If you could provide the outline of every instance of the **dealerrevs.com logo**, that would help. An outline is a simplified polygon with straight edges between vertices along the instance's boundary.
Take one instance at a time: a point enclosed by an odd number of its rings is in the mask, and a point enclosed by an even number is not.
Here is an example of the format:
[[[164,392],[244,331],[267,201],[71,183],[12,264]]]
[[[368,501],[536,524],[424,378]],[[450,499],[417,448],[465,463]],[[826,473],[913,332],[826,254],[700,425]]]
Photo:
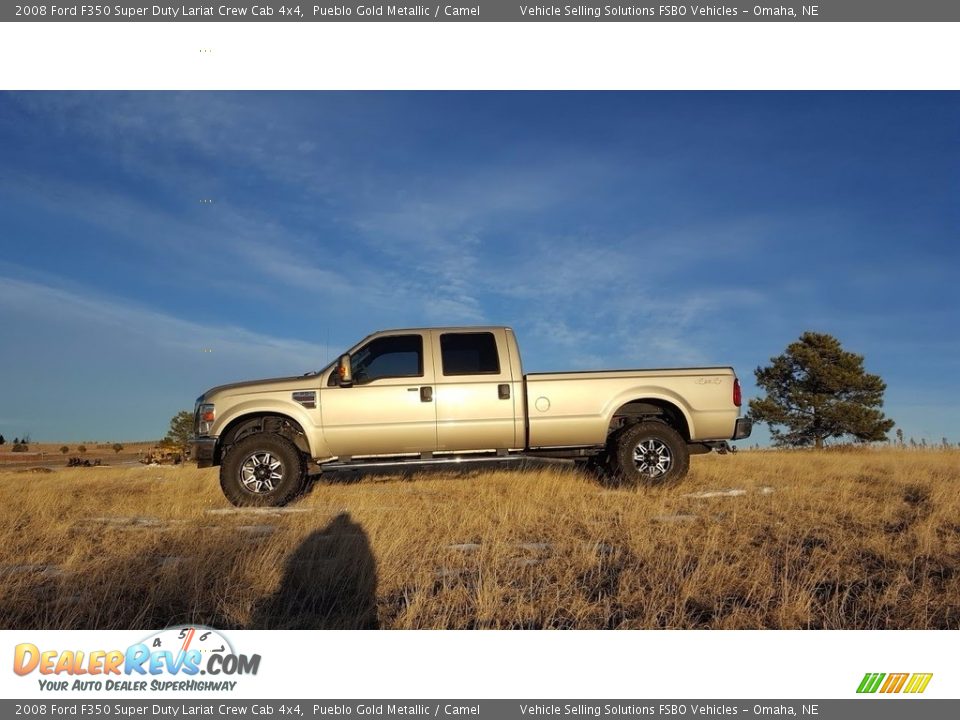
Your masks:
[[[871,694],[875,693],[888,694],[904,693],[909,694],[919,694],[924,692],[933,677],[932,673],[868,673],[864,675],[856,691],[859,694]]]
[[[99,691],[136,692],[150,690],[193,691],[233,691],[237,684],[236,676],[257,675],[261,660],[260,654],[238,654],[223,633],[201,626],[177,626],[157,633],[122,650],[45,649],[31,643],[19,643],[14,650],[14,672],[20,676],[40,675],[37,680],[42,691]]]

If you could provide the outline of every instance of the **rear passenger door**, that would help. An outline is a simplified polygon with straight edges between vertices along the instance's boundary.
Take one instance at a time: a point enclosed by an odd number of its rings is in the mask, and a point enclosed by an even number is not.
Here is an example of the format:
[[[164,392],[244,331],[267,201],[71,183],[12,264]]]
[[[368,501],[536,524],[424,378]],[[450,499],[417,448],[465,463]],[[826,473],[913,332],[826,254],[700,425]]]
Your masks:
[[[523,446],[516,437],[515,418],[518,399],[514,397],[512,373],[508,355],[504,329],[478,330],[457,331],[431,330],[434,357],[436,361],[435,374],[438,451],[451,451],[511,449]]]

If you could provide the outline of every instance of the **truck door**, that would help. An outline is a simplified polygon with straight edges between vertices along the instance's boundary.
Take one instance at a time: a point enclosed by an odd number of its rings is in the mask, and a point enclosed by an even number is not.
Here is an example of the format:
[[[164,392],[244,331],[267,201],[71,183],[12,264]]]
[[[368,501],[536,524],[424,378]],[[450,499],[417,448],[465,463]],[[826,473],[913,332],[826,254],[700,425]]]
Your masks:
[[[511,449],[524,446],[515,435],[515,414],[520,400],[516,397],[504,329],[491,330],[431,331],[433,351],[436,362],[436,380],[437,442],[438,450],[445,451],[499,449]]]
[[[336,375],[332,372],[321,394],[321,409],[324,435],[331,453],[338,456],[432,452],[437,448],[433,358],[428,333],[413,332],[392,334],[375,337],[351,355],[354,384],[350,387],[339,387]]]

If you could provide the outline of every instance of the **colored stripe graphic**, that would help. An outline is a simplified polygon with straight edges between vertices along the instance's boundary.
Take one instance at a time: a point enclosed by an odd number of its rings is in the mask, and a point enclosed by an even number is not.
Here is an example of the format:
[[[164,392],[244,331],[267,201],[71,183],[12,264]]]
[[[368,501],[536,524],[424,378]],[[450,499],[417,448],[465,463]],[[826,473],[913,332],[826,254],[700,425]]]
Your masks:
[[[857,690],[857,693],[872,693],[876,692],[885,676],[883,673],[866,673]]]
[[[881,693],[899,693],[906,682],[910,674],[908,673],[891,673],[887,678],[880,690]]]
[[[933,674],[931,673],[914,673],[904,692],[907,693],[923,693],[932,678]]]
[[[909,693],[914,694],[923,693],[933,677],[933,673],[892,673],[888,675],[883,673],[871,673],[867,672],[855,692],[862,694],[870,694],[879,692],[883,694]]]

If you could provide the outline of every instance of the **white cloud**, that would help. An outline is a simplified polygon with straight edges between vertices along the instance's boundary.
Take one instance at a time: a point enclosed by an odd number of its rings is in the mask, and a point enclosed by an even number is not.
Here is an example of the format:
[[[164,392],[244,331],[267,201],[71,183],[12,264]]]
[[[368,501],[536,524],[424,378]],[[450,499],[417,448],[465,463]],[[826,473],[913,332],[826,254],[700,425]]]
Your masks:
[[[30,280],[0,275],[0,314],[5,320],[4,342],[0,344],[0,364],[8,373],[4,407],[26,425],[22,428],[0,427],[0,431],[27,431],[37,438],[70,439],[88,436],[80,430],[90,423],[115,439],[156,438],[163,434],[168,419],[178,410],[192,406],[193,398],[208,387],[228,381],[258,377],[298,374],[321,367],[328,352],[321,344],[253,332],[243,327],[213,325],[184,319],[102,294],[60,288]]]
[[[57,325],[75,324],[79,331],[113,331],[138,337],[159,348],[190,351],[211,348],[258,357],[272,365],[284,362],[301,363],[308,357],[316,357],[318,348],[315,344],[265,335],[236,326],[215,326],[189,321],[133,304],[128,300],[92,294],[86,295],[33,282],[0,276],[0,305],[10,318],[30,316],[35,320],[55,321]]]

